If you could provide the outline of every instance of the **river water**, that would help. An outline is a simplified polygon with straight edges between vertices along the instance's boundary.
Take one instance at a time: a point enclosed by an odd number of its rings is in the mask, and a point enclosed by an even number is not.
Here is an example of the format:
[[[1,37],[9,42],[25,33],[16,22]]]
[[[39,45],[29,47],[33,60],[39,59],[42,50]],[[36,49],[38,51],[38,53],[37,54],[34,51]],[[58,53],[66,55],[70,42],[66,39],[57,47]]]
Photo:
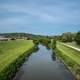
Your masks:
[[[66,68],[62,62],[60,62],[60,61],[56,56],[56,54],[52,52],[52,50],[47,49],[45,46],[39,45],[39,50],[38,51],[33,53],[29,56],[28,61],[27,58],[24,64],[23,64],[19,71],[18,71],[14,80],[74,80],[74,78],[70,71]]]

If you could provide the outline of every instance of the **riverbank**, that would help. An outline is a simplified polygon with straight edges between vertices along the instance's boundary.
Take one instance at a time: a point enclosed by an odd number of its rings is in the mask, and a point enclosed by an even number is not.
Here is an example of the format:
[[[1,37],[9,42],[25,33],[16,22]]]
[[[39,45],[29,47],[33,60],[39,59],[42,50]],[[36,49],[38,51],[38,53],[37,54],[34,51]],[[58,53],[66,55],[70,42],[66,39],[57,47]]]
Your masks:
[[[74,42],[68,42],[65,44],[72,46],[80,49],[80,45],[77,45],[77,43],[73,41]]]
[[[15,76],[16,72],[17,72],[24,61],[26,56],[27,56],[32,52],[35,45],[34,45],[32,40],[15,40],[13,41],[0,41],[0,80],[13,80],[11,79]]]
[[[80,52],[78,51],[76,51],[76,50],[64,45],[60,42],[57,42],[56,47],[56,52],[60,57],[62,60],[68,67],[75,76],[76,76],[77,80],[80,80]]]
[[[65,43],[61,43],[64,45],[71,48],[76,50],[80,52],[80,48],[77,48],[71,45]]]
[[[72,74],[71,74],[69,70],[67,70],[63,63],[57,58],[56,59],[56,54],[51,50],[53,49],[48,49],[46,46],[39,44],[39,50],[37,52],[33,52],[29,57],[27,61],[26,59],[23,65],[22,65],[20,69],[16,75],[14,80],[74,80],[74,78]]]

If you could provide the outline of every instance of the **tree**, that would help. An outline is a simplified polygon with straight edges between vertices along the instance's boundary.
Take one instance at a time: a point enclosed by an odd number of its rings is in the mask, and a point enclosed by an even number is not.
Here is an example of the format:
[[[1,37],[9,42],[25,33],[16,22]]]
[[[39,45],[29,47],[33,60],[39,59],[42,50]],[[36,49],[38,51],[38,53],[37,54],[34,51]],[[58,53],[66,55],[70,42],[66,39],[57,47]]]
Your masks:
[[[51,39],[50,39],[46,37],[42,37],[44,38],[40,38],[39,41],[39,42],[47,47],[49,47],[50,43],[51,43]]]
[[[72,40],[72,33],[70,32],[66,32],[68,33],[63,33],[61,37],[62,37],[62,41],[65,42],[71,42]]]
[[[52,48],[55,49],[56,47],[56,39],[53,39],[52,44]]]
[[[80,45],[80,31],[78,31],[76,35],[75,40],[78,45]]]
[[[39,40],[35,38],[33,40],[34,45],[35,44],[39,44]]]

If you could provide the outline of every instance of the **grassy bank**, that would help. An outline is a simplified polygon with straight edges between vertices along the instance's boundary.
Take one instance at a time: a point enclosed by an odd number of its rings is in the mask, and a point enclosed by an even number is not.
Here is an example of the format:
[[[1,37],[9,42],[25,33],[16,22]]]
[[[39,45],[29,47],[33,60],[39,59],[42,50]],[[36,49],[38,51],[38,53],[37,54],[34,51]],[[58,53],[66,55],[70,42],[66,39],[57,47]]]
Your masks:
[[[12,80],[12,78],[15,74],[17,70],[18,70],[26,55],[28,55],[31,51],[34,46],[33,42],[30,40],[16,40],[12,41],[0,41],[0,80]]]
[[[56,50],[58,54],[61,58],[71,70],[73,73],[78,79],[79,80],[80,76],[79,78],[80,74],[80,52],[68,47],[64,45],[59,42],[57,42],[57,46]]]
[[[76,42],[72,42],[68,43],[65,44],[67,44],[77,48],[80,48],[80,45],[77,45]]]

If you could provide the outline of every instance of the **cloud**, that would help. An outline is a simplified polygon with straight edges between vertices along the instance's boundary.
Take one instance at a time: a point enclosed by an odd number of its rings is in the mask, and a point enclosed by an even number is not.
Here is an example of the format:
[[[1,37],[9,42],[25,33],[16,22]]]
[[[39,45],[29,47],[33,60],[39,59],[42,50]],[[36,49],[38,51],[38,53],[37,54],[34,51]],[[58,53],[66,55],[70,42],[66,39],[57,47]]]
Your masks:
[[[7,26],[6,27],[6,28],[9,27],[11,28],[12,25],[12,27],[14,26],[18,28],[19,28],[20,26],[21,30],[24,25],[26,28],[27,30],[29,25],[29,27],[32,27],[32,31],[34,27],[36,31],[37,28],[39,31],[40,27],[42,27],[46,28],[43,30],[51,28],[52,29],[51,27],[54,27],[54,29],[59,28],[63,27],[62,28],[64,29],[66,25],[68,25],[67,28],[70,24],[70,26],[73,25],[80,25],[80,8],[79,10],[80,6],[79,3],[80,1],[78,0],[77,1],[73,0],[33,0],[35,1],[31,0],[22,0],[24,1],[20,0],[10,0],[7,2],[8,1],[4,1],[0,2],[0,28],[3,27]],[[47,26],[45,27],[43,26]]]
[[[4,4],[0,5],[0,6],[4,12],[6,12],[4,11],[11,13],[9,12],[18,14],[21,13],[25,13],[27,15],[28,13],[28,16],[32,16],[41,21],[46,22],[47,22],[51,23],[49,22],[54,23],[66,23],[66,22],[70,23],[71,22],[72,24],[73,21],[76,22],[80,20],[80,10],[78,9],[79,10],[75,9],[72,9],[72,6],[74,8],[76,4],[72,3],[68,3],[64,4],[62,1],[62,3],[60,2],[59,1],[57,5],[47,5],[49,6],[45,5],[41,5],[43,6],[36,4],[35,5],[31,3],[32,4],[28,3],[30,4],[27,3],[26,5],[16,4]],[[47,2],[49,0],[45,1]]]

